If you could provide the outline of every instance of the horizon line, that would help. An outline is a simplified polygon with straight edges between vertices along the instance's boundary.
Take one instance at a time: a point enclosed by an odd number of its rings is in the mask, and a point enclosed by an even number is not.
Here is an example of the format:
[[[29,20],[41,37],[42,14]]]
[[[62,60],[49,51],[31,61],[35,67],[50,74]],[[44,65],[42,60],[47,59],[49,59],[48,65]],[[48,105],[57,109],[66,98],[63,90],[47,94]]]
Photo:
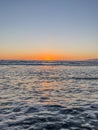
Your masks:
[[[86,59],[52,59],[48,60],[40,59],[0,59],[0,61],[44,61],[48,62],[51,61],[49,62],[54,61],[83,61],[94,60],[98,60],[98,58],[88,58]]]

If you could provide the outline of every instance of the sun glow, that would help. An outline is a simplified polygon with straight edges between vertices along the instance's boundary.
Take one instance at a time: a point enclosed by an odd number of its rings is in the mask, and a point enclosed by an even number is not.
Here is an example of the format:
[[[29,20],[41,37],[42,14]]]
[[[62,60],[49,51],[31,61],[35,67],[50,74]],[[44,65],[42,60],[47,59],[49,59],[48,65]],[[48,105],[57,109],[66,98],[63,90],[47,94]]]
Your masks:
[[[45,55],[44,60],[52,60],[52,58],[48,56],[46,56]]]
[[[7,60],[7,59],[11,60],[15,59],[13,60],[43,60],[47,61],[56,60],[82,60],[89,59],[89,57],[93,59],[95,57],[96,59],[96,56],[94,55],[90,56],[92,55],[88,55],[84,54],[86,55],[80,54],[76,55],[78,54],[74,54],[68,53],[66,51],[66,55],[64,52],[64,54],[60,54],[58,51],[58,53],[50,52],[45,53],[45,52],[34,53],[30,53],[20,52],[19,53],[15,52],[11,53],[11,51],[9,54],[5,52],[6,53],[1,53],[0,58],[0,59],[4,59]]]
[[[51,52],[49,53],[41,53],[37,55],[36,54],[36,59],[41,60],[49,61],[54,60],[64,60],[68,58],[64,56],[66,55],[64,55],[59,53],[55,53]]]
[[[49,53],[51,54],[47,53],[43,53],[45,54],[40,54],[36,55],[36,59],[49,61],[52,60],[56,60],[60,59],[57,54],[53,54]]]

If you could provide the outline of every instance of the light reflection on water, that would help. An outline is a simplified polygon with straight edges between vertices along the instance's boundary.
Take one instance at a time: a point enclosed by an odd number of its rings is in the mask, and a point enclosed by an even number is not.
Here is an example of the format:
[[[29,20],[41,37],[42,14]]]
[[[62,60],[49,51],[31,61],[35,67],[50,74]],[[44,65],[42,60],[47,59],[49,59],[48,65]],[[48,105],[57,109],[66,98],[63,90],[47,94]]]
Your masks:
[[[40,98],[43,98],[43,102],[51,100],[51,102],[57,103],[58,104],[60,103],[59,100],[63,102],[64,105],[69,104],[73,105],[74,103],[75,102],[80,99],[83,99],[87,101],[92,100],[96,102],[98,100],[96,100],[98,93],[98,87],[97,89],[98,84],[98,80],[94,79],[96,80],[84,80],[86,78],[88,77],[93,78],[97,78],[98,76],[98,68],[96,67],[73,67],[59,66],[55,67],[51,66],[0,66],[1,71],[2,69],[1,76],[1,88],[2,90],[0,95],[4,96],[8,95],[8,99],[10,99],[13,95],[16,99],[14,100],[16,100],[20,97],[18,96],[25,97],[31,96],[32,97],[29,101],[31,100],[32,103],[32,99],[33,97],[33,101],[38,102],[40,102]],[[80,78],[80,80],[74,79],[73,78],[73,77]],[[45,98],[48,100],[44,100],[46,99],[43,97],[47,97]],[[82,79],[83,78],[84,78],[83,80]]]
[[[64,107],[67,108],[77,107],[89,105],[93,103],[98,105],[98,66],[91,66],[93,67],[87,66],[82,67],[80,66],[20,66],[22,65],[18,66],[13,65],[11,66],[0,66],[0,106],[1,104],[0,109],[3,108],[3,109],[7,108],[7,112],[13,113],[13,109],[16,109],[18,106],[21,110],[20,116],[25,117],[21,114],[26,112],[25,108],[26,109],[29,107],[34,106],[38,107],[40,104],[40,106],[49,105],[59,105]],[[1,122],[5,122],[5,117],[6,115],[2,113],[2,117],[4,121]],[[15,118],[18,119],[17,115]],[[1,112],[3,111],[2,109]],[[38,114],[37,112],[36,115]]]

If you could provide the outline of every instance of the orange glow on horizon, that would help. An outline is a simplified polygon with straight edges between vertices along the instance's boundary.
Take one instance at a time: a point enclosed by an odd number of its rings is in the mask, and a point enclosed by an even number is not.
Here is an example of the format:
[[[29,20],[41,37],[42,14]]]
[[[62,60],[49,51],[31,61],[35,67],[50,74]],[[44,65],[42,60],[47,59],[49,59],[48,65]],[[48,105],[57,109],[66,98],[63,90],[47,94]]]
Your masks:
[[[31,54],[23,53],[10,53],[8,54],[0,54],[0,59],[9,60],[44,60],[48,61],[53,60],[82,60],[91,59],[98,58],[98,56],[94,55],[90,56],[91,55],[83,55],[77,54],[79,55],[73,54],[73,55],[66,53],[67,54],[52,53],[39,53],[35,54],[31,53],[33,54],[29,53]]]

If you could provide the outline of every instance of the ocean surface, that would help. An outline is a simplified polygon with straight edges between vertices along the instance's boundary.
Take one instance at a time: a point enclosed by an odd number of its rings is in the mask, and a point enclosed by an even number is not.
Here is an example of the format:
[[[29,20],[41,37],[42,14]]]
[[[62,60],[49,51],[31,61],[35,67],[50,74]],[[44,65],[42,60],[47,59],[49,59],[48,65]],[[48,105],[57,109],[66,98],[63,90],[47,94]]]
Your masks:
[[[0,63],[0,130],[98,130],[98,61],[52,61],[48,62],[44,61],[7,61],[1,60]]]

